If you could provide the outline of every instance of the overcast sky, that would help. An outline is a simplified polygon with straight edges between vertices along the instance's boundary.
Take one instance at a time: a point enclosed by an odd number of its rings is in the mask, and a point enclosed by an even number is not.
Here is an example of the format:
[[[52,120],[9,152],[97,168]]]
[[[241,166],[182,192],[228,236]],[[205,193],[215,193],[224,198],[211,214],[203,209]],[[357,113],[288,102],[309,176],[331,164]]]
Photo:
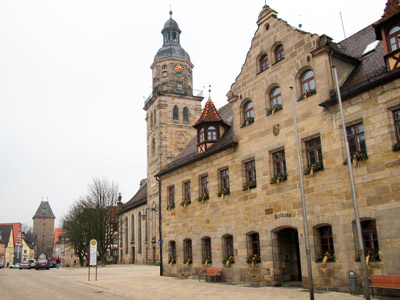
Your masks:
[[[180,44],[189,53],[193,65],[194,89],[204,89],[207,96],[208,85],[212,84],[212,99],[218,108],[226,103],[226,94],[240,71],[256,29],[257,18],[265,0],[211,0],[193,1],[189,0],[151,1],[117,0],[0,0],[0,222],[19,222],[32,225],[32,219],[42,199],[48,199],[56,218],[56,226],[60,226],[61,219],[72,203],[87,192],[87,185],[94,177],[107,178],[118,183],[125,203],[136,193],[141,179],[146,177],[146,136],[144,101],[150,93],[152,83],[150,66],[158,49],[162,46],[161,29],[168,18],[171,3],[174,18],[182,31]],[[278,12],[278,17],[297,27],[301,21],[303,30],[313,33],[330,35],[337,43],[344,37],[340,15],[341,11],[347,37],[381,18],[387,0],[286,1],[270,0],[266,4]]]

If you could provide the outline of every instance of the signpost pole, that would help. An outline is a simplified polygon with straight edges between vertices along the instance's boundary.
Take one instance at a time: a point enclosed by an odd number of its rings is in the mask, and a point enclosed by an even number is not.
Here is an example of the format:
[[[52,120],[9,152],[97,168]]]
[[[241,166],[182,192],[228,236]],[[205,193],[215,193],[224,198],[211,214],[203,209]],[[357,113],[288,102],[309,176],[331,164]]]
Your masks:
[[[90,265],[89,263],[88,272],[88,281],[90,281]]]
[[[90,242],[90,252],[89,269],[89,281],[90,279],[90,266],[95,266],[96,268],[95,280],[97,281],[97,241],[94,239],[93,238]]]

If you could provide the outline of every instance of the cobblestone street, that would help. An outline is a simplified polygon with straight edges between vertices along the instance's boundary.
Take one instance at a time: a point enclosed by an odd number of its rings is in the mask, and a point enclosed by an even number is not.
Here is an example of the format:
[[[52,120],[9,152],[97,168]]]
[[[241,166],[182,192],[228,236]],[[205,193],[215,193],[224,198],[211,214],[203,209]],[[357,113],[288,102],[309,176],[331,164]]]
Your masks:
[[[115,265],[98,268],[98,280],[95,282],[95,269],[91,268],[91,281],[88,281],[88,268],[65,268],[45,270],[34,270],[0,269],[0,299],[5,300],[36,299],[44,300],[57,299],[130,299],[138,300],[155,299],[172,299],[176,300],[183,299],[200,300],[208,299],[219,300],[225,299],[234,300],[287,299],[309,299],[308,291],[298,288],[260,287],[251,287],[247,285],[223,283],[212,283],[200,282],[196,279],[182,279],[159,276],[159,268],[154,266],[130,265]],[[315,292],[315,299],[329,299],[352,300],[363,299],[363,296],[355,296],[344,293],[328,292]]]

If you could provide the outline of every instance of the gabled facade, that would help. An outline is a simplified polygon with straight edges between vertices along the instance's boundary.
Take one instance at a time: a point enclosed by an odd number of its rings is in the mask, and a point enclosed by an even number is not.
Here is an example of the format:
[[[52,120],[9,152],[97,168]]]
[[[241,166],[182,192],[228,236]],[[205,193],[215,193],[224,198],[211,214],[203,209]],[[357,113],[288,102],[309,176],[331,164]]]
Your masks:
[[[241,70],[227,95],[229,103],[219,110],[220,118],[228,125],[217,141],[199,150],[199,131],[178,156],[157,174],[161,179],[163,259],[164,273],[173,276],[197,276],[200,270],[208,266],[223,268],[224,277],[227,281],[266,285],[308,285],[308,278],[293,116],[291,100],[292,91],[295,98],[308,217],[314,285],[319,289],[348,290],[348,270],[356,270],[357,274],[362,274],[359,260],[360,254],[355,240],[354,213],[346,164],[351,163],[353,167],[369,274],[395,275],[400,272],[399,266],[392,263],[400,250],[399,222],[397,216],[400,212],[399,134],[400,122],[400,72],[386,65],[384,46],[374,34],[384,23],[368,27],[339,43],[335,43],[327,36],[307,33],[293,27],[277,17],[277,12],[264,5],[257,21],[258,27]],[[346,126],[352,161],[346,162],[335,83],[332,71],[333,65],[337,68],[343,103]],[[199,130],[208,124],[201,117],[195,128]],[[392,5],[396,1],[388,1],[388,6]]]
[[[14,257],[15,259],[14,250],[14,240],[13,227],[12,225],[8,225],[0,224],[0,261],[5,265],[3,266],[8,266],[12,264],[14,264]]]

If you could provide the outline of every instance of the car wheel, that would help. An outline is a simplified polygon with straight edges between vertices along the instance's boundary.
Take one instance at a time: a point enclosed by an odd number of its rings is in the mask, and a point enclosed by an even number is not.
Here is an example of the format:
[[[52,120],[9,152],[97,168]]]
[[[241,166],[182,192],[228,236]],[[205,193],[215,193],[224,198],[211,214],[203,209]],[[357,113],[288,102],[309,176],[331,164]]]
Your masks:
[[[49,270],[49,268],[46,269]]]
[[[19,269],[22,270],[22,268]]]

